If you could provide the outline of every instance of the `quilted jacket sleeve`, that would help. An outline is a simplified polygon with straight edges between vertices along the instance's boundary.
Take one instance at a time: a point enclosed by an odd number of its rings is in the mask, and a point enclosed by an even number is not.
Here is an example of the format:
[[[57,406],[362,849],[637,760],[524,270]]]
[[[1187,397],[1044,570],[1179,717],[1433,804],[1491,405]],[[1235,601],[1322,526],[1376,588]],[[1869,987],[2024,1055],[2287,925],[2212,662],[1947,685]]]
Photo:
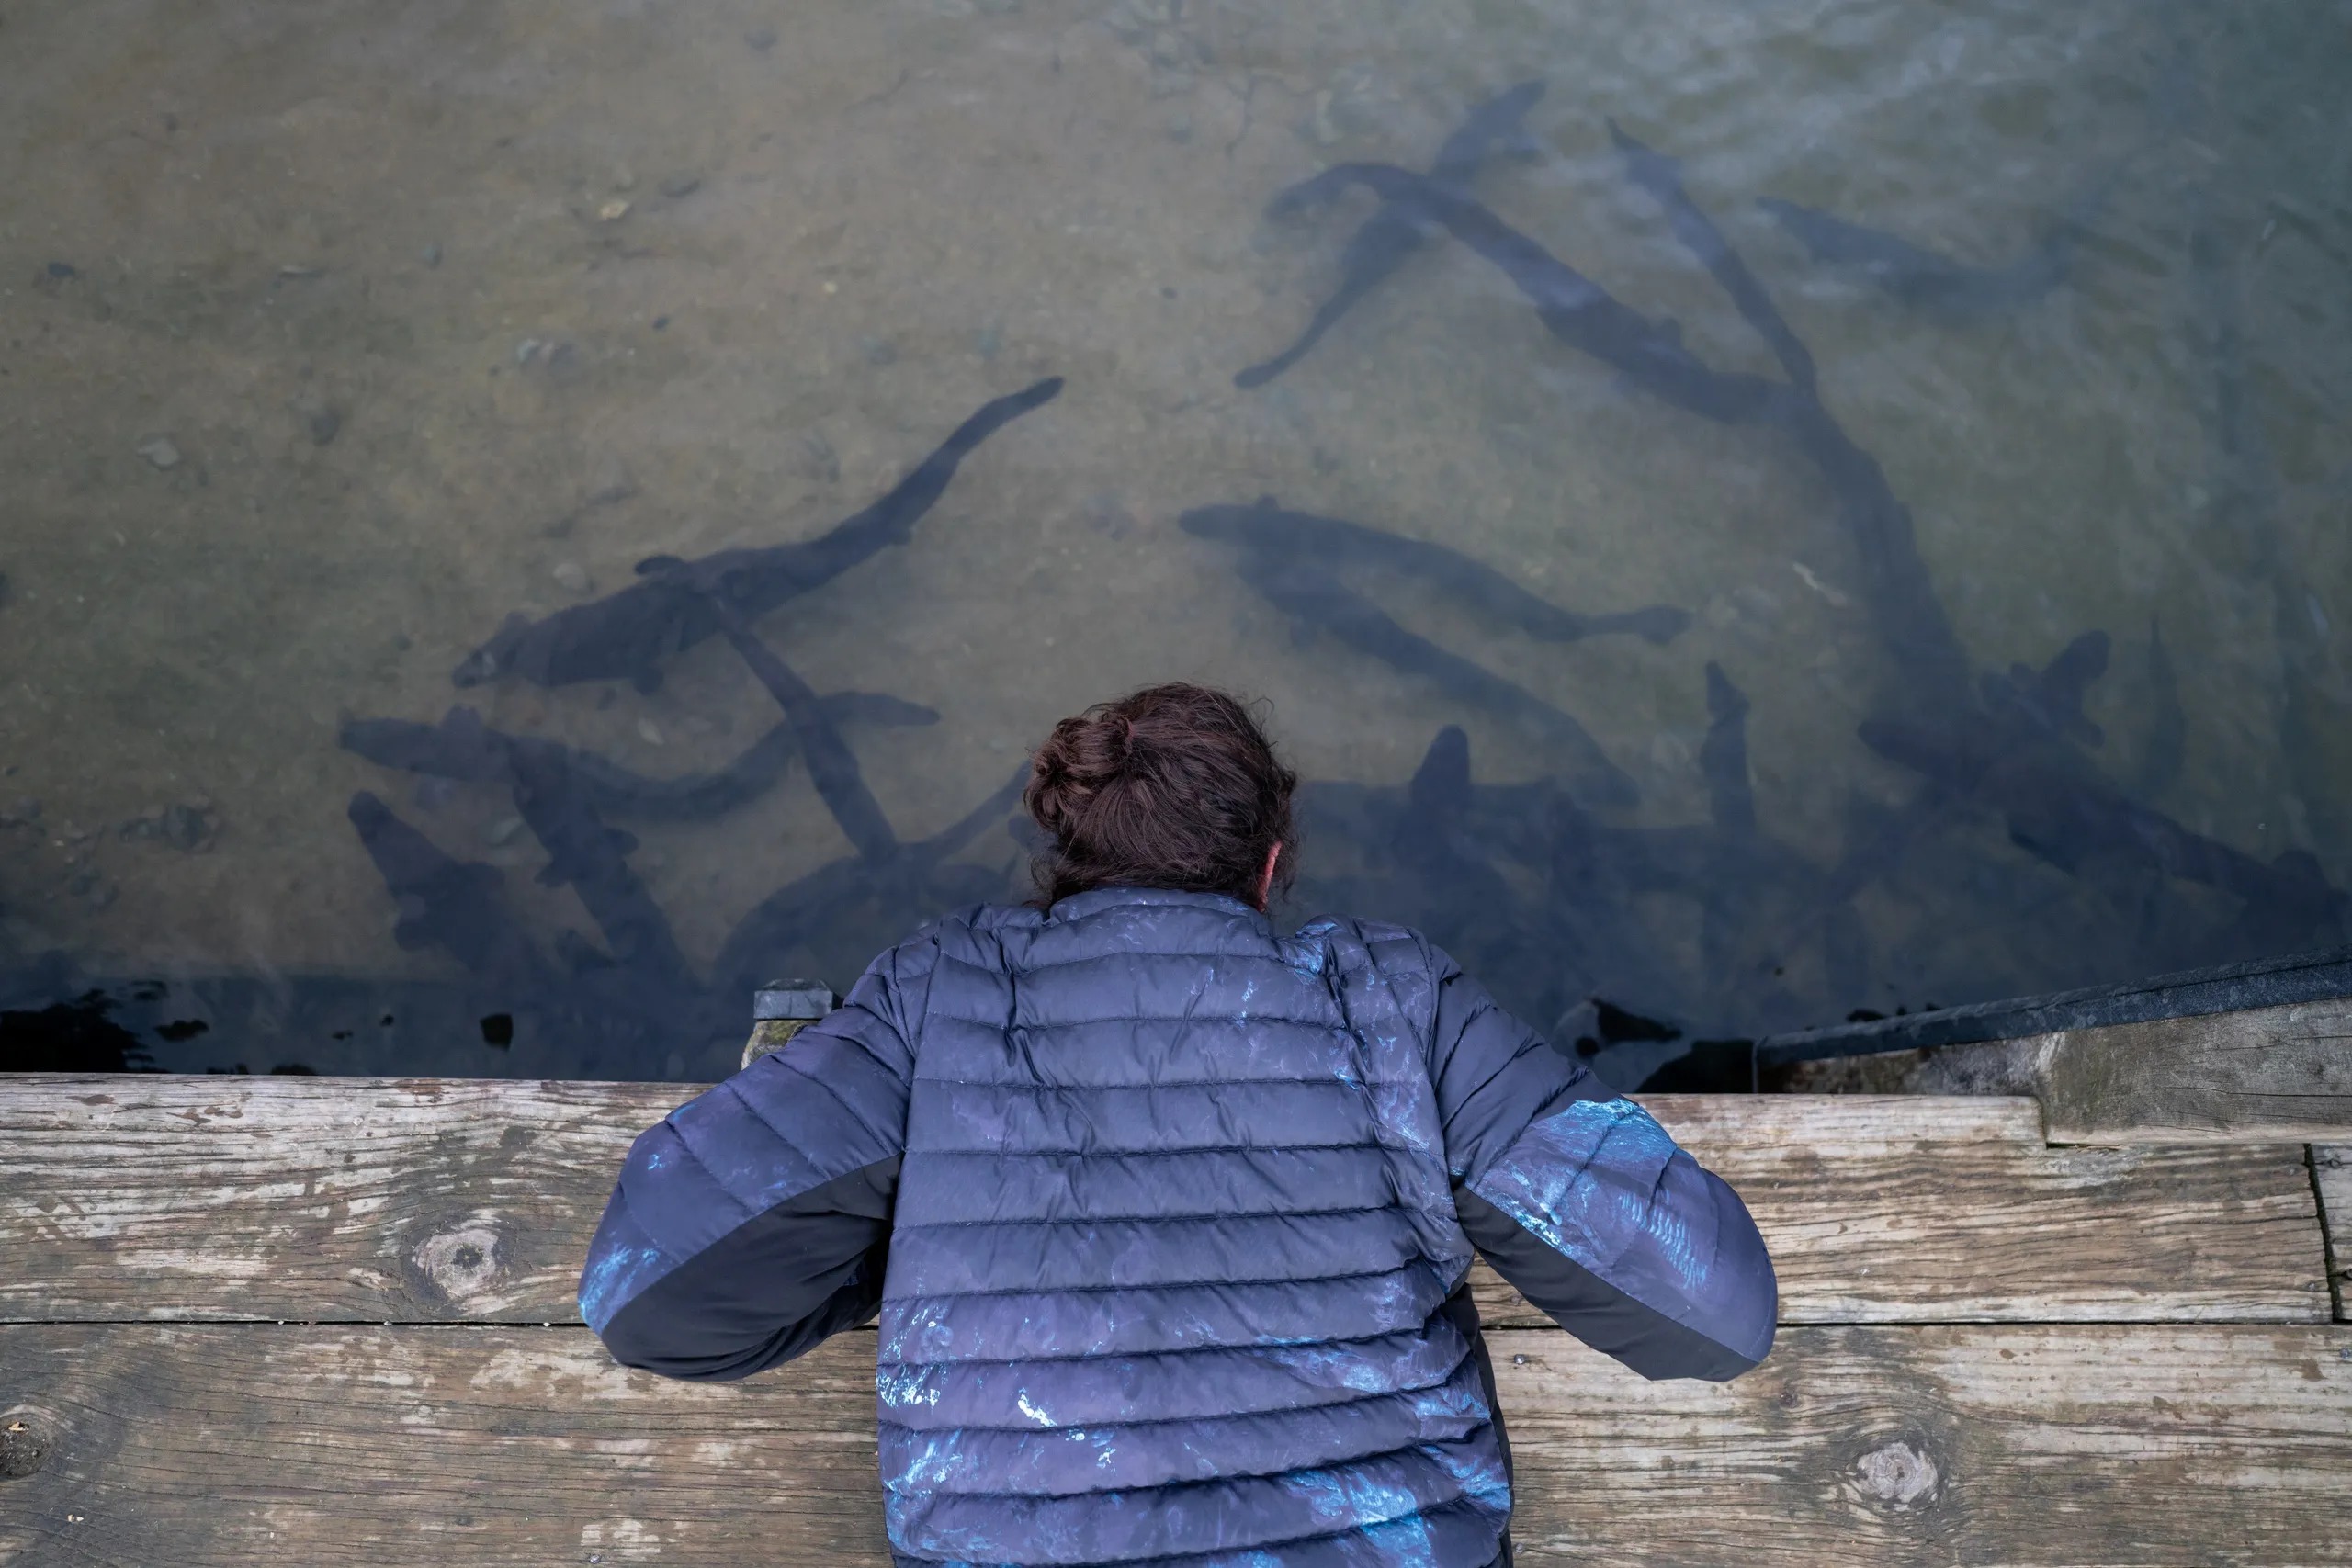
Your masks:
[[[1730,1379],[1761,1362],[1772,1343],[1778,1302],[1773,1268],[1757,1227],[1736,1191],[1681,1150],[1656,1121],[1510,1016],[1445,956],[1432,950],[1436,978],[1431,1075],[1445,1131],[1457,1213],[1471,1240],[1505,1279],[1570,1333],[1649,1378]]]
[[[918,941],[878,958],[840,1009],[636,1138],[592,1246],[579,1289],[582,1314],[618,1361],[676,1379],[738,1379],[803,1353],[831,1334],[862,1321],[880,1302],[913,1063],[908,1000],[925,994],[936,944]]]

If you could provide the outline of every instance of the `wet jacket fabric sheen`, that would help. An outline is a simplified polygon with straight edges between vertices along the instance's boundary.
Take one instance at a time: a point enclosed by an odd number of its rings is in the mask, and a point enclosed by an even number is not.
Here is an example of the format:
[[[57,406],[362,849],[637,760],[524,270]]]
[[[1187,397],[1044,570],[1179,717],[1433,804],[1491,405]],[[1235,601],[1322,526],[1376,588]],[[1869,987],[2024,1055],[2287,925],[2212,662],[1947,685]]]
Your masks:
[[[621,1362],[678,1378],[738,1378],[795,1356],[878,1309],[879,1450],[888,1540],[900,1564],[1244,1563],[1261,1568],[1482,1568],[1503,1555],[1511,1481],[1489,1372],[1464,1283],[1476,1247],[1525,1295],[1589,1343],[1652,1377],[1734,1377],[1769,1351],[1777,1301],[1770,1262],[1743,1203],[1645,1115],[1510,1017],[1414,931],[1328,919],[1280,938],[1259,911],[1217,895],[1102,888],[1037,909],[988,906],[944,919],[876,961],[837,1011],[638,1138],[596,1236],[582,1283],[582,1314]]]

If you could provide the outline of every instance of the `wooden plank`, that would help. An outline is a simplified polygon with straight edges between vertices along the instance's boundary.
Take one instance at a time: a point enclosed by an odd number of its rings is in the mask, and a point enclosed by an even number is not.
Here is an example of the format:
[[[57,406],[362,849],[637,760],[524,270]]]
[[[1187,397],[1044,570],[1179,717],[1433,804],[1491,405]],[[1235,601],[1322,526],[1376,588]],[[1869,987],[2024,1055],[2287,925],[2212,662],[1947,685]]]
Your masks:
[[[0,1253],[17,1265],[0,1273],[0,1316],[10,1319],[259,1318],[311,1320],[578,1322],[573,1295],[584,1250],[631,1138],[696,1091],[686,1086],[494,1080],[27,1075],[0,1077]]]
[[[1929,1092],[2031,1093],[2044,1108],[2048,1138],[2056,1143],[2167,1143],[2235,1140],[2343,1142],[2352,1131],[2352,998],[2075,1031],[2000,1043],[1945,1047],[1920,1070],[1917,1085]]]
[[[583,1329],[120,1324],[0,1326],[0,1407],[40,1467],[0,1486],[0,1563],[487,1565],[659,1561],[663,1566],[883,1563],[874,1454],[871,1335],[847,1335],[794,1366],[738,1384],[680,1385],[615,1369]],[[1520,1550],[1534,1562],[1682,1565],[2322,1563],[2352,1561],[2352,1329],[2335,1326],[1939,1325],[1791,1328],[1762,1370],[1732,1384],[1646,1383],[1555,1333],[1498,1330],[1491,1338],[1518,1466]]]
[[[692,1087],[504,1081],[27,1076],[0,1081],[0,1249],[15,1266],[0,1273],[0,1320],[260,1319],[387,1322],[576,1322],[575,1273],[629,1138],[695,1089]],[[2049,1150],[2030,1100],[1670,1095],[1647,1101],[1665,1123],[1746,1195],[1776,1253],[1785,1321],[2324,1321],[2330,1314],[2315,1198],[2301,1145]],[[1490,1322],[1541,1324],[1541,1316],[1483,1271],[1477,1286]]]
[[[2323,1563],[2352,1561],[2352,1332],[2342,1328],[1958,1325],[1792,1329],[1758,1372],[1730,1384],[1644,1383],[1555,1336],[1497,1337],[1527,1513],[1518,1535],[1526,1562],[1685,1565],[1829,1563],[2104,1564]]]
[[[2322,1241],[2302,1150],[2293,1144],[2050,1148],[2029,1099],[1853,1096],[1657,1096],[1645,1101],[1700,1161],[1726,1177],[1748,1202],[1773,1251],[1787,1322],[2003,1321],[2323,1321],[2331,1315]],[[1548,1322],[1481,1263],[1472,1278],[1486,1322],[1534,1327]]]
[[[18,1079],[0,1105],[21,1170],[0,1167],[0,1235],[36,1265],[0,1283],[0,1308],[15,1317],[238,1316],[390,1320],[572,1321],[571,1274],[628,1136],[693,1089],[663,1086],[139,1077],[81,1081]],[[2042,1151],[2026,1102],[1660,1096],[1657,1111],[1756,1203],[1781,1256],[1791,1321],[1912,1316],[2321,1317],[2315,1223],[2305,1178],[2277,1150],[2178,1156]],[[1999,1234],[2001,1268],[1966,1254],[2031,1203],[2025,1240]],[[1496,1321],[1541,1321],[1488,1276],[1485,1296]],[[2149,1241],[2173,1246],[2178,1267],[2152,1281],[2136,1262]],[[209,1213],[206,1246],[190,1248],[185,1211],[192,1201]],[[2302,1278],[2280,1264],[2309,1258]]]
[[[2313,1145],[2310,1152],[2322,1219],[2335,1312],[2337,1321],[2352,1320],[2352,1145]]]

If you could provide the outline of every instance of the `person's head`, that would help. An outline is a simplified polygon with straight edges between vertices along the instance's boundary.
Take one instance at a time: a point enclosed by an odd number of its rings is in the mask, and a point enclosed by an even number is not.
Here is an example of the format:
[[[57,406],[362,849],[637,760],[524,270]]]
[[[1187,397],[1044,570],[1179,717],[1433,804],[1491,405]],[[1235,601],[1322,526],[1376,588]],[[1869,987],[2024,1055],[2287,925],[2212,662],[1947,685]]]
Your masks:
[[[1262,908],[1272,888],[1288,886],[1291,858],[1281,850],[1293,838],[1290,808],[1296,776],[1281,763],[1250,710],[1231,695],[1196,685],[1177,683],[1149,687],[1061,721],[1036,754],[1023,804],[1052,842],[1033,869],[1046,904],[1100,886],[1133,886],[1227,894]]]

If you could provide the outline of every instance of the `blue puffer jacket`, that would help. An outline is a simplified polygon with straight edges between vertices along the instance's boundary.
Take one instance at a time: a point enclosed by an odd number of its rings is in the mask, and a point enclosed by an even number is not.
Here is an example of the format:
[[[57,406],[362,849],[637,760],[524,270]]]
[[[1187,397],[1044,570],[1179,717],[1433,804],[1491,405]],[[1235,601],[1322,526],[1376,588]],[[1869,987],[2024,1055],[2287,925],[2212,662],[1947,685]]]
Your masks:
[[[1283,939],[1254,908],[1221,896],[1119,888],[1066,897],[1049,911],[989,906],[947,918],[876,962],[840,1010],[636,1141],[582,1280],[582,1311],[620,1361],[678,1378],[735,1378],[777,1363],[880,1309],[876,1380],[888,1535],[899,1563],[1088,1564],[1175,1559],[1268,1568],[1481,1568],[1504,1557],[1511,1483],[1491,1375],[1464,1283],[1475,1248],[1578,1337],[1652,1377],[1731,1378],[1765,1357],[1777,1306],[1771,1265],[1745,1206],[1650,1119],[1508,1016],[1422,936],[1403,928],[1327,919]]]

